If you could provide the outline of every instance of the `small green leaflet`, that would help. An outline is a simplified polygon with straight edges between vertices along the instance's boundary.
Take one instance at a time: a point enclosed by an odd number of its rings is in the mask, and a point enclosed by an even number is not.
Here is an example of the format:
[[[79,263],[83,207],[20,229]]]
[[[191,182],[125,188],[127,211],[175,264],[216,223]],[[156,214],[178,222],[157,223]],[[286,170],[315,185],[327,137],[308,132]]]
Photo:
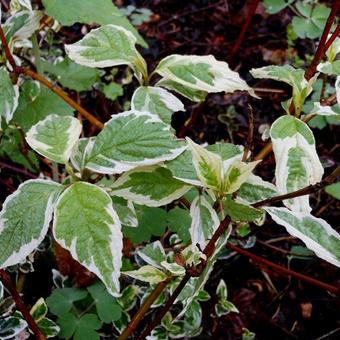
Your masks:
[[[179,265],[176,263],[170,263],[166,261],[162,261],[161,266],[162,264],[162,267],[174,276],[181,276],[185,275],[186,271],[186,270],[183,266]]]
[[[186,192],[190,190],[191,186],[186,185],[182,182],[174,178],[169,170],[163,167],[152,166],[148,167],[139,168],[126,172],[114,182],[111,188],[111,195],[115,195],[132,201],[138,204],[146,205],[152,207],[156,207],[166,205],[183,196]]]
[[[289,1],[281,0],[264,0],[263,3],[268,14],[274,14],[279,12],[285,8],[295,0],[287,0]]]
[[[97,136],[85,167],[97,173],[111,174],[120,173],[140,166],[153,165],[168,160],[173,159],[185,150],[185,146],[182,142],[178,141],[170,131],[170,127],[162,122],[159,117],[147,112],[131,111],[127,111],[113,116],[105,125],[104,129]]]
[[[327,57],[328,61],[333,62],[336,58],[336,57],[340,52],[340,39],[338,36],[333,42],[330,47],[329,47],[325,53]],[[330,33],[327,38],[328,40],[331,36],[331,35]]]
[[[308,213],[291,211],[286,208],[265,207],[264,209],[270,214],[274,221],[280,225],[284,226],[289,234],[302,240],[308,248],[315,252],[317,256],[329,262],[338,267],[340,267],[340,235],[325,221],[319,218],[314,217]]]
[[[142,258],[146,263],[152,266],[162,269],[161,263],[165,260],[166,257],[164,249],[160,241],[156,241],[146,245],[146,246],[141,249],[137,251],[138,256]]]
[[[339,200],[340,200],[340,182],[338,182],[327,186],[325,189],[326,192],[330,195]]]
[[[64,87],[74,90],[78,92],[83,91],[90,90],[92,86],[95,82],[100,80],[100,72],[99,70],[87,67],[77,64],[68,58],[64,58],[66,59],[58,60],[52,64],[47,62],[43,62],[42,64],[44,71],[55,77],[56,80]]]
[[[123,27],[132,33],[136,38],[138,43],[144,47],[148,47],[146,43],[135,28],[116,6],[112,2],[111,0],[95,0],[97,1],[89,0],[42,0],[43,4],[46,10],[47,14],[53,17],[64,26],[71,26],[76,23],[80,23],[91,24],[96,23],[100,25],[114,24]]]
[[[131,271],[126,271],[122,273],[135,279],[152,284],[156,284],[163,281],[167,279],[167,275],[165,273],[158,269],[150,265],[146,265],[141,267],[137,270]]]
[[[176,97],[172,94],[166,90],[159,87],[145,86],[140,86],[134,93],[131,100],[131,109],[133,110],[150,112],[159,116],[164,123],[171,124],[171,117],[174,112],[181,111],[185,111],[184,106],[182,102]]]
[[[42,12],[36,11],[23,10],[10,16],[6,21],[3,26],[3,28],[7,41],[14,40],[14,41],[23,40],[31,37],[34,32],[39,29],[40,21],[43,16]]]
[[[89,270],[94,273],[103,281],[111,295],[115,296],[119,296],[119,280],[121,264],[122,248],[122,240],[121,225],[118,217],[112,206],[112,202],[110,196],[102,189],[94,185],[83,182],[77,182],[65,190],[58,200],[55,212],[53,228],[54,236],[57,242],[70,251],[73,257]]]
[[[216,60],[214,56],[210,55],[206,56],[188,55],[181,55],[173,54],[161,60],[155,71],[165,79],[173,81],[191,89],[214,93],[219,92],[233,92],[237,90],[247,91],[254,96],[254,91],[239,77],[238,73],[231,70],[230,69],[227,63]]]
[[[230,217],[232,221],[243,222],[252,222],[261,219],[263,215],[263,213],[260,209],[256,209],[246,205],[236,202],[229,197],[227,197],[223,204],[224,210],[225,208],[225,213]]]
[[[40,298],[31,309],[30,312],[31,315],[36,322],[37,322],[43,319],[46,315],[48,311],[48,308],[43,298]]]
[[[262,178],[251,173],[246,182],[243,183],[239,189],[237,199],[242,202],[250,204],[278,195],[277,191],[276,186],[269,182],[262,180]]]
[[[21,184],[15,192],[6,198],[0,213],[0,269],[17,264],[24,260],[31,252],[35,250],[45,237],[51,220],[56,199],[64,186],[47,180],[36,179],[38,180],[29,180]]]
[[[188,137],[186,137],[188,144],[189,149],[192,153],[192,161],[198,177],[200,181],[204,184],[204,186],[215,191],[219,192],[221,188],[222,184],[223,168],[222,158],[218,155],[206,149],[195,143]]]
[[[165,88],[172,91],[176,92],[192,101],[196,102],[200,102],[204,100],[207,95],[207,92],[190,88],[181,84],[176,82],[169,79],[162,79],[156,83],[156,86],[164,87]]]
[[[1,119],[4,118],[7,124],[11,120],[16,109],[18,105],[19,95],[19,89],[18,85],[13,85],[9,76],[9,74],[5,68],[1,67],[0,70],[0,131],[1,129]]]
[[[85,314],[78,319],[75,315],[71,313],[67,313],[58,318],[58,324],[60,325],[61,331],[58,337],[69,339],[73,336],[72,340],[82,340],[87,339],[96,340],[100,340],[100,336],[96,331],[100,329],[102,325],[102,323],[95,314]]]
[[[70,45],[65,45],[66,52],[70,58],[79,64],[90,67],[102,67],[100,68],[122,65],[129,65],[134,69],[145,75],[147,66],[144,60],[135,47],[136,39],[131,33],[122,27],[113,25],[107,25],[105,26],[91,30],[82,40]]]
[[[324,62],[321,62],[317,67],[317,71],[318,71],[330,76],[335,75],[339,76],[340,74],[340,60],[336,60],[332,62],[328,61]]]
[[[0,339],[2,340],[9,339],[13,339],[27,327],[27,325],[26,321],[18,317],[17,317],[9,316],[11,317],[4,318],[0,318]]]
[[[31,80],[26,80],[23,85],[20,86],[20,94],[18,107],[14,114],[13,121],[22,127],[27,132],[31,127],[51,114],[55,114],[63,116],[73,116],[73,109],[59,97],[49,89],[43,86],[40,88],[37,83]]]
[[[218,227],[220,223],[218,216],[216,212],[211,205],[204,196],[199,196],[194,199],[191,205],[190,209],[190,213],[192,220],[190,228],[190,232],[192,243],[193,248],[198,244],[200,245],[201,249],[203,249],[215,231]]]
[[[112,297],[107,291],[105,287],[102,283],[98,282],[88,287],[87,288],[95,303],[97,312],[100,320],[106,323],[110,323],[120,319],[122,314],[122,308],[118,303],[115,298]]]
[[[64,117],[52,114],[47,117],[42,121],[31,127],[26,136],[27,143],[37,152],[47,158],[56,162],[64,164],[68,162],[72,152],[72,150],[78,139],[82,129],[82,125],[78,119],[71,117]]]
[[[276,163],[275,175],[276,179],[276,184],[279,194],[285,194],[297,190],[320,181],[324,171],[316,151],[314,136],[307,124],[292,116],[284,116],[277,119],[273,124],[270,131]],[[299,197],[283,201],[286,206],[295,211],[310,212],[311,208],[309,204],[309,195]]]
[[[261,68],[253,69],[250,72],[254,78],[267,79],[271,79],[284,82],[292,86],[293,92],[293,101],[296,115],[299,115],[301,113],[302,107],[307,97],[312,91],[312,84],[316,81],[317,75],[308,81],[304,77],[305,70],[301,69],[296,69],[289,65],[284,65],[282,66],[266,66]]]
[[[10,12],[13,13],[14,13],[23,9],[26,9],[31,11],[33,10],[32,7],[31,0],[12,0],[10,4]]]

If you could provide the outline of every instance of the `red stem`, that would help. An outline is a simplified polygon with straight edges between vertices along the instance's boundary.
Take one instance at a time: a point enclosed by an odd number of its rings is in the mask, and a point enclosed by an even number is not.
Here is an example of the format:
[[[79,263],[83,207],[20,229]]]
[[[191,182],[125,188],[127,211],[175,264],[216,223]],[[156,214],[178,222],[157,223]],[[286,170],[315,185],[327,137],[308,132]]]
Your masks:
[[[249,12],[248,13],[245,21],[241,31],[236,42],[230,54],[229,59],[230,60],[232,60],[235,54],[236,54],[240,47],[244,39],[246,33],[248,29],[251,22],[252,17],[253,17],[258,5],[260,1],[261,0],[253,0],[249,8]]]
[[[46,338],[37,325],[35,321],[26,307],[15,287],[12,282],[10,277],[4,270],[0,269],[0,279],[3,283],[12,296],[19,311],[21,312],[29,327],[35,336],[37,340],[46,340]]]
[[[332,294],[340,295],[340,287],[333,286],[302,274],[291,270],[263,258],[238,247],[228,242],[227,247],[251,259],[255,262],[260,263],[270,268],[272,268],[279,273],[283,275],[289,274],[288,275],[297,279],[331,292]]]

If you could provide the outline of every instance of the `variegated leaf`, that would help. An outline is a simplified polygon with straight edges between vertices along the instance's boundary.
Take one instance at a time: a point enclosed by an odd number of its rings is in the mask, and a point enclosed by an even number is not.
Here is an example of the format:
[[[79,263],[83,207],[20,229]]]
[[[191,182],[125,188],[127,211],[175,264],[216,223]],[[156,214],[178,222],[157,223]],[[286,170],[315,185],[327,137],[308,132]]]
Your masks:
[[[131,271],[126,271],[122,273],[124,274],[138,280],[150,283],[151,284],[156,284],[163,281],[167,279],[167,275],[162,271],[150,265],[145,265],[137,270]]]
[[[188,147],[192,154],[192,161],[199,179],[204,185],[206,187],[215,191],[219,192],[221,188],[222,184],[223,168],[222,158],[218,155],[214,153],[209,151],[201,146],[195,143],[189,138],[187,136]]]
[[[79,64],[90,67],[102,67],[100,68],[122,65],[130,65],[137,73],[137,77],[141,77],[141,75],[145,75],[147,67],[145,61],[135,47],[136,39],[134,35],[123,27],[109,24],[90,31],[86,36],[76,43],[69,45],[65,45],[66,52],[70,58]]]
[[[240,78],[238,73],[231,70],[226,62],[217,61],[214,56],[210,55],[205,56],[189,55],[181,55],[173,54],[161,60],[155,71],[165,79],[182,85],[185,87],[195,90],[214,93],[219,92],[233,92],[237,90],[246,91],[254,95],[253,90]]]
[[[37,124],[31,127],[31,129],[27,132],[26,139],[27,143],[37,152],[47,158],[56,162],[64,164],[68,162],[72,152],[72,150],[78,139],[82,129],[82,126],[79,120],[70,116],[64,117],[53,114],[48,116]]]
[[[190,213],[192,220],[190,228],[190,232],[192,244],[194,248],[198,243],[203,250],[207,243],[212,236],[214,232],[218,227],[220,223],[218,216],[216,212],[211,205],[204,196],[197,196],[192,203],[190,209]]]
[[[173,177],[171,171],[165,168],[156,166],[138,168],[124,173],[120,178],[115,181],[111,187],[111,194],[130,200],[139,204],[155,207],[166,205],[183,196],[186,192],[190,190],[191,186],[187,185]]]
[[[155,267],[162,269],[161,263],[165,260],[166,256],[165,251],[160,241],[156,241],[146,245],[146,246],[141,249],[137,251],[138,256],[139,256],[148,264]]]
[[[5,68],[1,67],[0,70],[0,90],[1,88],[0,95],[0,131],[1,129],[1,120],[3,117],[8,124],[10,122],[16,109],[18,105],[19,94],[19,90],[18,85],[13,85],[10,78],[8,73]]]
[[[260,161],[257,161],[246,163],[239,160],[235,160],[225,171],[223,182],[223,194],[230,194],[238,190],[244,182],[246,182],[249,177],[256,166]]]
[[[291,211],[286,208],[266,207],[265,209],[271,216],[275,222],[285,227],[287,232],[303,241],[308,248],[315,252],[317,256],[333,264],[338,267],[340,267],[340,234],[335,231],[327,222],[322,219],[314,217],[308,213]]]
[[[166,90],[159,87],[145,86],[140,86],[134,93],[131,100],[131,109],[134,110],[148,112],[158,115],[164,123],[171,124],[171,117],[174,112],[180,111],[184,111],[184,106],[182,102],[176,97],[172,94]]]
[[[87,161],[89,155],[90,155],[95,139],[95,137],[92,137],[88,138],[79,138],[72,150],[70,158],[71,162],[73,166],[76,170],[81,171],[85,168]]]
[[[113,116],[111,120],[106,123],[104,128],[97,136],[85,167],[95,172],[109,174],[120,173],[141,166],[153,165],[168,160],[173,159],[183,152],[186,148],[182,142],[178,141],[170,131],[170,127],[161,121],[159,117],[147,112],[131,111],[127,111]]]
[[[59,197],[56,207],[53,228],[54,237],[60,245],[71,252],[72,257],[79,262],[90,271],[96,274],[103,282],[106,286],[110,294],[114,296],[119,296],[119,280],[121,264],[122,250],[123,245],[122,240],[121,225],[118,216],[113,208],[110,196],[102,189],[92,184],[83,182],[76,182],[66,189],[64,193]]]
[[[5,200],[0,215],[0,268],[3,268],[20,263],[33,251],[37,248],[44,238],[48,230],[49,224],[52,218],[55,202],[63,187],[62,185],[51,181],[38,179],[36,180],[29,180],[21,184],[18,189]]]
[[[284,116],[277,119],[273,124],[270,131],[276,163],[275,175],[276,179],[276,184],[279,194],[285,194],[297,190],[320,181],[324,171],[316,151],[314,136],[307,124],[292,116]],[[284,201],[285,205],[294,211],[311,212],[308,195],[299,197]]]

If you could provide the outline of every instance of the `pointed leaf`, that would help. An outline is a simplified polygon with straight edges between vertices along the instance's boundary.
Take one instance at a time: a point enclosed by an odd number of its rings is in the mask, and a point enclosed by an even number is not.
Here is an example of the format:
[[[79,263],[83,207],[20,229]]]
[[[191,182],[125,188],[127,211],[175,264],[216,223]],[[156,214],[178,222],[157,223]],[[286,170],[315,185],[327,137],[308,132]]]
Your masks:
[[[154,242],[149,244],[137,251],[138,256],[139,256],[148,264],[155,267],[162,269],[161,262],[165,260],[165,252],[163,247],[160,241],[156,241]]]
[[[40,298],[31,309],[30,312],[31,315],[36,322],[37,322],[43,319],[46,315],[48,311],[48,308],[43,298]]]
[[[53,228],[54,235],[57,242],[70,251],[73,257],[89,270],[97,275],[103,282],[106,286],[109,292],[114,296],[119,296],[119,280],[121,264],[122,248],[122,240],[121,225],[118,217],[112,206],[112,202],[110,196],[102,189],[94,185],[83,182],[77,182],[70,186],[59,198],[56,207]]]
[[[169,170],[165,168],[154,166],[138,168],[137,169],[126,172],[111,186],[111,194],[130,200],[139,204],[146,205],[152,207],[156,207],[168,204],[177,199],[183,196],[186,192],[190,190],[191,186],[186,185],[182,182],[174,178]]]
[[[163,281],[167,278],[166,274],[160,270],[150,265],[146,265],[134,271],[127,271],[122,273],[124,274],[138,280],[152,284],[156,284]]]
[[[220,191],[221,186],[222,182],[222,172],[223,166],[221,157],[215,153],[211,152],[197,144],[187,137],[186,140],[187,140],[189,149],[192,153],[192,161],[196,171],[198,177],[205,187],[216,191]]]
[[[325,221],[319,218],[314,217],[308,213],[291,211],[286,208],[265,207],[265,209],[271,216],[275,222],[285,227],[287,232],[303,241],[308,248],[315,252],[316,255],[338,267],[340,267],[340,235]]]
[[[0,95],[0,128],[1,126],[1,118],[4,118],[7,123],[11,120],[16,109],[18,105],[19,93],[19,88],[17,85],[13,85],[10,78],[8,73],[5,68],[0,68],[0,90],[1,88]]]
[[[72,150],[70,158],[71,162],[75,169],[79,171],[85,170],[84,169],[88,158],[90,154],[93,147],[95,141],[95,137],[92,137],[88,138],[82,138],[78,139],[75,145]]]
[[[202,196],[197,196],[194,200],[191,205],[190,209],[190,213],[192,220],[190,231],[193,246],[200,245],[201,249],[203,249],[215,231],[218,227],[220,223],[218,216],[216,212],[206,199]]]
[[[131,227],[136,227],[138,226],[138,222],[135,209],[133,204],[131,201],[127,201],[121,198],[116,196],[117,197],[112,197],[112,201],[114,210],[116,211],[122,224],[123,225]]]
[[[0,269],[17,264],[24,260],[31,252],[37,248],[44,238],[48,230],[49,224],[51,220],[56,199],[63,187],[60,185],[51,181],[37,179],[39,180],[29,180],[21,184],[18,189],[5,200],[0,215]]]
[[[27,143],[37,152],[47,158],[56,162],[64,164],[68,162],[72,152],[72,150],[78,139],[82,129],[82,125],[78,119],[71,117],[64,117],[52,114],[47,117],[42,121],[31,127],[26,136]]]
[[[297,190],[320,181],[324,171],[316,151],[314,136],[307,124],[292,116],[283,116],[276,120],[273,124],[270,131],[276,163],[275,175],[276,179],[276,184],[279,194],[285,194]],[[283,201],[286,206],[295,211],[311,212],[311,208],[309,204],[309,195],[299,197]]]
[[[238,73],[231,70],[230,69],[227,63],[216,60],[214,56],[210,55],[206,56],[188,55],[181,55],[173,54],[161,60],[155,71],[160,75],[167,80],[171,80],[191,89],[214,93],[219,92],[233,92],[237,90],[246,91],[253,93],[250,87],[239,77]]]
[[[185,146],[179,141],[175,137],[170,131],[170,127],[162,122],[158,116],[146,112],[132,111],[127,111],[113,116],[111,120],[106,123],[104,129],[100,132],[96,138],[90,155],[86,167],[91,170],[96,172],[109,174],[120,173],[141,166],[157,164],[163,161],[173,159],[185,150]]]
[[[171,124],[171,117],[174,112],[181,111],[185,111],[184,106],[182,102],[176,97],[172,94],[166,90],[159,87],[145,86],[140,86],[134,93],[131,100],[131,109],[133,110],[150,112],[151,113],[159,116],[161,120],[167,124]]]
[[[246,182],[250,175],[253,170],[260,161],[256,161],[247,163],[237,160],[232,163],[226,171],[224,176],[223,185],[223,190],[224,194],[230,194],[238,190],[244,182]]]
[[[253,222],[262,218],[263,217],[263,213],[264,212],[259,209],[252,208],[251,206],[246,205],[236,202],[229,197],[227,197],[223,204],[224,210],[225,208],[225,213],[230,217],[232,221],[242,222]]]

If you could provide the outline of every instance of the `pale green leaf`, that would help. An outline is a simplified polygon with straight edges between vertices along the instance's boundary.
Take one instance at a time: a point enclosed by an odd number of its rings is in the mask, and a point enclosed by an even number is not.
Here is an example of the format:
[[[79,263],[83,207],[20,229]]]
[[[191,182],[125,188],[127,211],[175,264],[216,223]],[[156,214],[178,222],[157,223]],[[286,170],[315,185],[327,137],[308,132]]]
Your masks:
[[[63,187],[59,184],[46,180],[36,179],[38,180],[29,180],[21,184],[15,192],[6,198],[0,213],[0,269],[17,264],[24,260],[31,252],[37,248],[44,238],[48,230],[49,224],[51,220],[56,199]]]
[[[195,89],[190,88],[186,86],[176,82],[169,79],[164,79],[165,78],[162,79],[156,83],[156,86],[160,86],[172,91],[176,92],[192,101],[196,102],[200,102],[204,100],[207,96],[207,92]]]
[[[263,79],[271,79],[284,82],[288,84],[292,87],[293,91],[292,95],[295,111],[298,116],[301,113],[302,107],[307,97],[312,91],[312,86],[316,79],[317,75],[308,81],[304,78],[305,71],[302,69],[297,69],[289,65],[277,66],[270,65],[272,66],[266,66],[261,68],[253,69],[250,72],[253,77]]]
[[[112,119],[106,123],[104,129],[100,132],[96,138],[90,155],[86,167],[95,172],[110,174],[119,173],[141,166],[152,165],[168,160],[173,159],[186,149],[182,142],[178,141],[170,131],[170,127],[162,122],[158,116],[146,112],[132,111],[128,111],[112,116]]]
[[[122,224],[123,225],[130,227],[136,227],[138,226],[138,222],[135,209],[133,204],[131,201],[127,201],[119,197],[115,196],[116,197],[112,197],[112,201],[114,209],[117,213]]]
[[[327,186],[325,189],[326,192],[330,195],[339,200],[340,200],[340,182],[338,182]]]
[[[336,60],[332,62],[328,61],[324,62],[321,62],[317,67],[317,69],[318,71],[330,76],[335,75],[339,76],[340,74],[340,60]]]
[[[173,275],[176,276],[182,276],[185,274],[186,270],[183,266],[181,266],[176,263],[170,263],[166,261],[162,261],[161,266]]]
[[[97,1],[89,0],[42,0],[43,4],[46,10],[47,14],[53,17],[65,26],[70,26],[76,23],[80,23],[91,24],[95,23],[102,25],[112,24],[123,27],[132,33],[136,38],[138,43],[143,46],[147,47],[146,43],[133,26],[117,7],[113,3],[111,0],[95,0]]]
[[[139,256],[148,264],[155,267],[162,269],[161,263],[165,260],[165,252],[163,247],[160,241],[156,241],[146,245],[146,246],[141,249],[137,251],[138,256]]]
[[[26,141],[35,151],[47,158],[56,162],[64,164],[67,163],[71,155],[73,147],[77,142],[82,129],[82,125],[78,119],[71,117],[64,117],[52,114],[47,117],[42,121],[32,127],[26,134]]]
[[[163,281],[167,278],[167,275],[162,271],[150,265],[145,265],[137,270],[131,271],[126,271],[121,273],[138,280],[152,284],[156,284]]]
[[[169,170],[163,167],[151,166],[149,167],[145,167],[139,168],[126,172],[113,183],[110,194],[125,198],[139,204],[155,207],[166,205],[183,196],[186,192],[190,190],[191,186],[186,185],[181,181],[174,178]]]
[[[99,277],[113,296],[119,296],[119,280],[121,264],[122,248],[122,240],[121,225],[118,217],[112,206],[112,202],[110,196],[102,189],[94,185],[83,182],[77,182],[70,186],[59,198],[56,207],[53,228],[54,235],[57,242],[70,251],[72,256],[85,267]]]
[[[179,55],[175,54],[167,57],[160,61],[155,71],[165,79],[173,81],[191,89],[214,93],[219,92],[233,92],[237,90],[246,91],[253,95],[255,94],[250,87],[240,78],[238,73],[231,70],[226,62],[217,61],[214,56],[210,55],[205,56],[189,55]]]
[[[278,195],[278,190],[277,192],[276,186],[269,182],[263,180],[259,177],[251,173],[247,180],[243,183],[238,191],[237,199],[243,202],[250,204]]]
[[[49,338],[53,338],[57,336],[58,335],[60,331],[60,327],[53,321],[45,317],[46,318],[41,319],[37,324],[39,328],[45,336],[45,337]]]
[[[295,0],[287,0],[289,1],[283,0],[264,0],[263,3],[265,7],[267,13],[272,14],[278,13],[279,12],[285,8],[291,3]]]
[[[19,89],[18,85],[13,85],[10,78],[8,73],[5,68],[1,67],[0,70],[0,130],[1,128],[1,118],[4,118],[7,123],[11,120],[16,109],[18,105],[19,95]]]
[[[172,94],[166,90],[159,87],[145,86],[140,86],[134,93],[131,100],[131,109],[133,110],[150,112],[159,116],[164,123],[171,124],[171,117],[174,112],[180,111],[184,111],[184,106],[182,102],[176,97]]]
[[[284,116],[277,119],[273,124],[270,131],[276,163],[275,173],[277,190],[281,194],[285,194],[302,188],[320,181],[324,171],[316,151],[314,136],[307,124],[292,116]],[[299,197],[283,201],[286,206],[295,211],[310,212],[311,208],[309,204],[309,195]]]
[[[285,227],[288,233],[295,237],[296,237],[303,241],[308,248],[315,252],[317,256],[338,267],[340,267],[340,235],[325,221],[323,219],[317,218],[307,213],[291,211],[285,208],[266,207],[268,208],[264,208],[271,216],[275,222]]]
[[[7,41],[14,40],[21,40],[29,38],[38,29],[40,25],[40,21],[43,16],[42,12],[36,11],[23,10],[10,16],[6,21],[3,26],[3,28]]]
[[[244,182],[246,182],[249,177],[256,166],[260,161],[257,161],[246,163],[239,160],[235,160],[225,171],[223,182],[223,194],[230,194],[238,190]]]
[[[328,61],[333,62],[338,54],[340,53],[340,38],[338,37],[336,37],[331,45],[327,50],[325,54],[326,54]],[[327,38],[328,40],[331,36],[331,35],[330,33]]]
[[[122,65],[128,65],[140,73],[145,74],[146,72],[146,65],[144,60],[135,47],[136,39],[131,33],[122,27],[114,25],[108,25],[91,30],[86,36],[76,43],[69,45],[65,45],[66,52],[70,58],[79,64],[90,67],[102,67],[100,68]]]
[[[75,169],[79,171],[85,170],[84,169],[87,162],[87,159],[92,149],[95,139],[95,137],[91,137],[89,138],[82,138],[78,139],[75,145],[72,150],[70,158],[71,162]]]
[[[216,212],[211,205],[205,198],[204,196],[199,196],[194,199],[191,205],[190,209],[190,213],[192,220],[190,228],[190,233],[193,246],[200,245],[203,250],[208,241],[212,236],[214,232],[218,227],[220,223],[218,216]]]
[[[221,188],[222,184],[223,167],[222,158],[218,155],[214,153],[209,151],[201,146],[195,143],[189,138],[187,136],[188,147],[192,154],[192,161],[199,179],[204,185],[206,187],[215,191],[219,192]]]

